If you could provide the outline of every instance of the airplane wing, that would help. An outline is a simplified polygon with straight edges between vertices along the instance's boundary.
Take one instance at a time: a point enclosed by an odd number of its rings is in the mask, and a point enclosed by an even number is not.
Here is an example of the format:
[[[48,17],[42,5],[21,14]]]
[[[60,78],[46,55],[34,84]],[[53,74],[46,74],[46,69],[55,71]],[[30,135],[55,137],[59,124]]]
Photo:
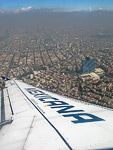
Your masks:
[[[1,116],[0,131],[0,150],[73,150],[106,149],[113,149],[113,110],[74,99],[68,98],[37,88],[18,80],[9,80],[5,82],[5,88],[1,92],[0,97],[1,113],[0,118]]]

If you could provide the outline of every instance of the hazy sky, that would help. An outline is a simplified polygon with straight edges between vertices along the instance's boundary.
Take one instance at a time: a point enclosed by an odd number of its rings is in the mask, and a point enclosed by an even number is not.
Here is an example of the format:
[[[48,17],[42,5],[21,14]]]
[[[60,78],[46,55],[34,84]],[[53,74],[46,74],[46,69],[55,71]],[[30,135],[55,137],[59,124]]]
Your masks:
[[[29,8],[33,7],[31,8],[53,8],[58,9],[75,10],[87,10],[102,9],[113,10],[113,0],[0,0],[0,9],[3,10],[8,10],[8,9],[12,10],[16,9],[20,9],[24,7],[25,8],[29,7]]]

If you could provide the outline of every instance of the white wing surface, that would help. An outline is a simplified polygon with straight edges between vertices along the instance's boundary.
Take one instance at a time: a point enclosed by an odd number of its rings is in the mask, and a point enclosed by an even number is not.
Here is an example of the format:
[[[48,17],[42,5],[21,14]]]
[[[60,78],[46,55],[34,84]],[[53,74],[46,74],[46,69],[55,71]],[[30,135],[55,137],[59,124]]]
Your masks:
[[[1,113],[0,145],[0,150],[78,150],[101,149],[113,149],[113,110],[109,109],[87,103],[77,100],[68,98],[40,89],[36,88],[21,81],[15,80],[6,80],[6,86],[3,91],[1,91]]]

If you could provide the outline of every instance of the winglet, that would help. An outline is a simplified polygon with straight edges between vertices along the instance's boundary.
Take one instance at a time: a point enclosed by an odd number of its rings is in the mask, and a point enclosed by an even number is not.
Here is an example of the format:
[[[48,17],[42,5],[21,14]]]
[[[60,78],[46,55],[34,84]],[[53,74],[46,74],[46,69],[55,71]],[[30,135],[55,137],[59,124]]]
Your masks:
[[[3,80],[7,81],[10,80],[10,79],[3,76],[1,76]]]

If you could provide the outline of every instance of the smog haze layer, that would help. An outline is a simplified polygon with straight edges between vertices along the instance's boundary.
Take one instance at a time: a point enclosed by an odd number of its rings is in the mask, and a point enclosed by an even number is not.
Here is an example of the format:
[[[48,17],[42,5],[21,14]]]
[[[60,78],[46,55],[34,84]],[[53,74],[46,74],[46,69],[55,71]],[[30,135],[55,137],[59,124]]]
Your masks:
[[[58,94],[70,97],[77,99],[81,99],[85,101],[97,104],[104,106],[113,108],[113,42],[113,11],[94,11],[88,12],[84,11],[78,12],[52,12],[48,9],[42,9],[40,10],[34,10],[22,12],[8,12],[0,14],[0,64],[1,68],[0,75],[2,75],[12,79],[13,78],[20,79],[24,81],[37,87],[45,89]],[[82,60],[85,60],[86,57],[96,60],[96,69],[102,69],[96,80],[94,82],[92,79],[83,81],[82,74]]]

